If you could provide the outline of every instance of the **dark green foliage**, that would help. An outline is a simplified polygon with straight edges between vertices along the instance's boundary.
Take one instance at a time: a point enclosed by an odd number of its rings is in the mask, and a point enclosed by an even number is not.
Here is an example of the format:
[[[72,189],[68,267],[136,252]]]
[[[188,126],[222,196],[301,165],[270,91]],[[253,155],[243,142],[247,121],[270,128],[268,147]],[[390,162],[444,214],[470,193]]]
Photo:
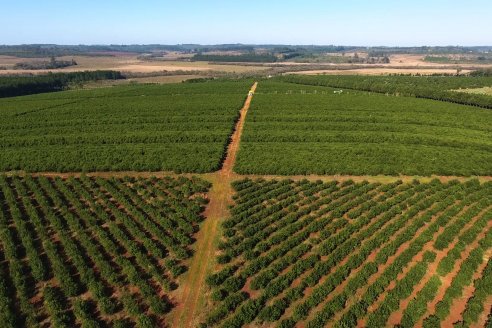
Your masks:
[[[63,60],[58,60],[54,57],[50,57],[52,58],[48,61],[37,61],[27,62],[23,61],[14,65],[14,69],[30,70],[51,69],[56,69],[68,67],[78,65],[73,59],[69,61]]]
[[[89,81],[105,80],[109,79],[111,80],[122,79],[124,78],[120,72],[112,71],[83,71],[85,72],[61,73],[51,73],[46,75],[42,75],[19,77],[0,77],[0,98],[18,96],[58,91],[61,91],[71,83],[79,83]]]
[[[486,299],[492,294],[492,259],[489,260],[485,269],[482,273],[482,277],[474,281],[474,285],[475,289],[474,296],[468,300],[465,310],[463,314],[463,320],[466,325],[471,325],[477,321],[481,313],[485,310],[484,307]]]
[[[426,328],[439,328],[441,327],[440,320],[437,316],[433,315],[428,317],[423,321],[423,327]]]
[[[478,88],[492,85],[492,78],[486,76],[488,75],[483,73],[476,76],[456,76],[452,77],[446,76],[345,76],[341,75],[337,76],[309,76],[289,75],[282,78],[282,80],[297,83],[347,89],[367,91],[386,94],[432,99],[442,101],[482,107],[492,109],[492,97],[483,95],[472,94],[463,92],[456,92],[460,89],[473,88]]]
[[[332,89],[324,87],[271,81],[262,81],[259,85],[247,117],[235,169],[240,174],[272,174],[293,175],[297,174],[400,175],[488,175],[492,174],[492,141],[491,134],[492,110],[410,97],[398,97],[350,90],[336,95]]]
[[[224,237],[219,248],[222,254],[228,253],[231,261],[206,279],[212,290],[214,311],[209,314],[205,323],[210,326],[231,327],[273,325],[279,327],[294,327],[298,324],[311,328],[324,327],[355,327],[363,317],[368,327],[386,327],[391,314],[400,309],[401,301],[409,298],[422,281],[427,282],[405,309],[401,325],[405,327],[413,327],[427,311],[427,304],[434,299],[441,282],[438,275],[428,276],[431,265],[435,267],[438,251],[429,246],[436,240],[474,240],[474,235],[464,231],[455,235],[449,233],[456,226],[460,226],[462,218],[475,215],[478,208],[488,209],[491,205],[492,183],[481,184],[475,180],[464,183],[454,181],[444,184],[435,179],[429,183],[395,181],[389,184],[347,181],[343,183],[281,180],[244,180],[233,182],[235,204],[231,209],[232,216],[222,224],[228,232]],[[478,230],[483,230],[483,223],[490,221],[491,215],[484,215],[474,222]],[[476,266],[468,266],[467,275],[476,271]],[[482,247],[491,247],[485,239],[480,241]],[[478,258],[474,252],[470,261],[475,263]],[[249,299],[243,292],[250,292]],[[225,289],[231,293],[226,297]],[[438,324],[443,318],[437,317]]]
[[[176,277],[186,270],[185,260],[191,252],[192,236],[198,228],[204,203],[201,194],[207,192],[211,184],[196,178],[139,178],[105,179],[84,177],[64,179],[59,178],[6,176],[0,176],[0,272],[0,317],[6,327],[38,327],[47,318],[54,327],[77,327],[92,328],[112,326],[121,327],[155,327],[173,307],[167,293],[176,287]],[[37,294],[41,295],[40,316],[35,310],[30,300]],[[231,280],[231,288],[236,286]]]
[[[417,294],[416,298],[412,299],[405,310],[402,317],[401,326],[404,327],[414,327],[418,320],[424,315],[427,310],[427,305],[435,296],[439,287],[441,286],[441,282],[439,276],[433,276],[426,284],[422,290]]]
[[[484,68],[486,69],[481,69],[474,71],[470,73],[471,76],[484,77],[492,77],[492,69],[490,68]]]
[[[479,246],[472,249],[468,257],[462,263],[457,274],[453,279],[450,286],[447,288],[443,298],[437,303],[436,308],[435,316],[441,320],[443,320],[450,314],[451,306],[455,299],[456,299],[462,295],[464,287],[471,284],[473,275],[478,268],[482,263],[484,259],[484,253],[492,247],[492,230],[489,230],[484,238],[479,240]],[[488,220],[492,219],[488,216]]]
[[[67,306],[67,302],[61,290],[51,287],[45,287],[43,291],[44,306],[51,317],[51,322],[54,327],[69,327],[73,324],[73,320],[71,316],[66,312]]]
[[[229,139],[250,83],[246,82],[214,82],[187,84],[125,86],[92,90],[82,90],[4,99],[0,99],[0,109],[2,116],[0,123],[0,170],[53,171],[151,171],[208,172],[220,169]]]

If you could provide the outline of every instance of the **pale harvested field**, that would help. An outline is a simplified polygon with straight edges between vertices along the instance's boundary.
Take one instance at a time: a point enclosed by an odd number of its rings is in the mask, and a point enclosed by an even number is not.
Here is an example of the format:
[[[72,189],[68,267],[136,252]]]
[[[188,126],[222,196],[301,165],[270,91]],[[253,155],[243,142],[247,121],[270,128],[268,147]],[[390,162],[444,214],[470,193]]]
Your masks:
[[[478,94],[487,95],[492,95],[492,87],[483,87],[485,88],[467,89],[463,89],[457,90],[455,91],[462,92]]]
[[[247,64],[217,64],[206,62],[193,62],[176,60],[187,55],[181,56],[177,53],[168,53],[165,60],[140,60],[137,54],[117,53],[112,56],[108,55],[102,56],[66,56],[57,58],[63,60],[69,60],[74,59],[78,65],[61,69],[47,70],[13,70],[13,66],[20,62],[47,61],[49,58],[20,58],[8,56],[0,56],[0,68],[5,66],[6,70],[0,70],[0,74],[40,74],[50,72],[69,72],[89,70],[114,70],[132,73],[154,73],[166,71],[171,72],[182,71],[192,74],[200,74],[209,75],[215,72],[230,73],[240,73],[257,72],[271,69],[272,64],[260,64],[255,65]],[[313,70],[306,70],[295,73],[299,74],[360,74],[369,75],[392,74],[415,74],[456,73],[455,66],[468,67],[470,65],[440,64],[432,63],[423,61],[424,55],[391,55],[391,64],[378,64],[373,68],[367,68],[367,64],[331,64],[283,62],[277,64],[284,66],[308,66],[313,65]],[[346,70],[333,70],[334,66],[351,68],[361,66],[366,67]],[[474,65],[472,66],[492,67],[492,65]],[[470,70],[463,70],[462,73],[466,73]],[[327,69],[319,70],[320,66]]]
[[[425,62],[424,59],[425,55],[403,54],[399,54],[395,55],[391,55],[390,58],[390,64],[387,65],[389,66],[435,66],[435,63]],[[442,64],[442,66],[449,66],[449,64]]]
[[[431,66],[435,67],[436,65],[442,67],[472,66],[483,67],[492,67],[492,64],[468,63],[461,63],[457,64],[453,63],[438,63],[428,62],[424,61],[425,55],[403,54],[399,55],[394,55],[390,56],[390,64],[387,65],[396,67],[401,66],[418,66],[422,67]],[[460,55],[453,54],[449,55],[444,53],[444,56],[455,57],[470,57],[470,56],[459,54]]]
[[[338,70],[319,70],[303,71],[288,73],[291,74],[314,75],[324,74],[331,75],[373,75],[403,74],[414,74],[430,75],[438,73],[439,74],[455,74],[457,69],[449,69],[445,68],[441,69],[432,69],[420,68],[412,69],[390,68],[364,68],[362,69]],[[470,70],[462,70],[460,74],[465,74],[471,72]]]
[[[38,74],[50,72],[68,72],[88,70],[110,70],[125,71],[135,73],[147,73],[163,71],[214,71],[244,73],[242,72],[264,70],[268,67],[256,66],[226,65],[209,64],[208,62],[193,62],[165,60],[159,61],[149,61],[137,59],[137,55],[131,54],[130,55],[123,54],[116,56],[99,56],[95,57],[83,56],[66,56],[56,58],[62,60],[69,60],[74,59],[78,65],[61,69],[47,70],[13,70],[13,66],[17,63],[21,62],[44,61],[50,60],[47,58],[36,59],[30,58],[19,58],[8,56],[0,56],[0,66],[6,67],[6,70],[0,70],[0,74],[25,74],[27,73]]]
[[[390,60],[390,64],[383,64],[379,63],[374,65],[380,66],[393,67],[403,67],[416,66],[425,68],[426,67],[435,67],[437,66],[445,68],[460,66],[470,66],[470,64],[461,64],[448,63],[436,63],[428,62],[424,61],[425,55],[413,54],[396,54],[389,56]],[[359,63],[348,64],[338,63],[339,64],[331,63],[317,63],[314,65],[339,66],[366,66],[369,64]],[[293,62],[282,62],[281,65],[305,65],[309,63]],[[358,55],[363,58],[368,55],[365,53],[359,52]],[[472,66],[482,66],[484,67],[491,66],[490,64],[486,64],[482,65],[478,64]],[[334,53],[330,53],[327,55],[334,56],[338,56],[341,54]],[[355,53],[346,53],[346,56],[353,56]]]

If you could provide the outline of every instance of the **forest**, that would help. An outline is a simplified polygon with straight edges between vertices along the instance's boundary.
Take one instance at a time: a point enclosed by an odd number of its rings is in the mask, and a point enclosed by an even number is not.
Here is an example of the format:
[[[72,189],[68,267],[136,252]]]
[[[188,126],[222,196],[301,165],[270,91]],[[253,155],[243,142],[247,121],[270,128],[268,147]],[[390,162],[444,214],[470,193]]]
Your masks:
[[[52,56],[49,61],[41,60],[43,61],[35,61],[27,62],[25,61],[17,63],[14,65],[13,69],[26,70],[33,70],[52,69],[56,69],[68,67],[77,65],[77,63],[74,59],[70,60],[59,60]]]
[[[0,76],[0,98],[11,97],[41,93],[61,91],[68,87],[72,83],[76,84],[89,81],[106,80],[112,80],[123,79],[124,77],[120,72],[114,71],[82,71],[84,72],[61,73],[50,73],[42,75],[16,76]]]

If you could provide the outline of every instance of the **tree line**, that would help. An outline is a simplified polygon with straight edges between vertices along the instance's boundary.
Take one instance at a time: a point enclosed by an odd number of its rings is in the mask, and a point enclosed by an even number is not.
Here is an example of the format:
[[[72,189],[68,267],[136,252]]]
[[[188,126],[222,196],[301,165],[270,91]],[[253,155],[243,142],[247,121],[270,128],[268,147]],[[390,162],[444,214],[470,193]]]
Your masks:
[[[0,98],[42,93],[60,91],[64,89],[71,83],[79,83],[88,81],[124,79],[124,76],[120,72],[107,70],[109,71],[90,71],[67,73],[49,73],[45,75],[27,76],[14,76],[0,77]]]
[[[491,85],[492,81],[489,77],[491,72],[486,70],[475,73],[471,76],[354,76],[307,76],[291,75],[282,77],[282,81],[301,84],[333,87],[387,94],[429,99],[479,107],[492,109],[492,98],[488,96],[465,92],[468,89],[480,88]]]
[[[14,64],[14,69],[29,70],[54,69],[64,68],[77,65],[77,63],[74,59],[70,60],[57,60],[53,55],[49,61],[40,61],[22,62]]]

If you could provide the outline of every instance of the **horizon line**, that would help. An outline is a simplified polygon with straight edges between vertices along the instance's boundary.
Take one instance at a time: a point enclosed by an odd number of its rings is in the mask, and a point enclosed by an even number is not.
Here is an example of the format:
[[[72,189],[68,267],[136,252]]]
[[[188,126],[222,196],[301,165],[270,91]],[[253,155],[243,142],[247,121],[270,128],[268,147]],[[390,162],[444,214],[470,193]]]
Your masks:
[[[2,43],[0,46],[225,46],[229,45],[246,46],[286,46],[309,47],[340,47],[363,48],[443,48],[451,48],[449,47],[459,48],[492,47],[492,45],[481,44],[471,45],[451,45],[453,44],[445,45],[369,45],[361,45],[339,44],[318,44],[310,43],[312,44],[266,43],[79,43],[75,44],[53,43]]]

